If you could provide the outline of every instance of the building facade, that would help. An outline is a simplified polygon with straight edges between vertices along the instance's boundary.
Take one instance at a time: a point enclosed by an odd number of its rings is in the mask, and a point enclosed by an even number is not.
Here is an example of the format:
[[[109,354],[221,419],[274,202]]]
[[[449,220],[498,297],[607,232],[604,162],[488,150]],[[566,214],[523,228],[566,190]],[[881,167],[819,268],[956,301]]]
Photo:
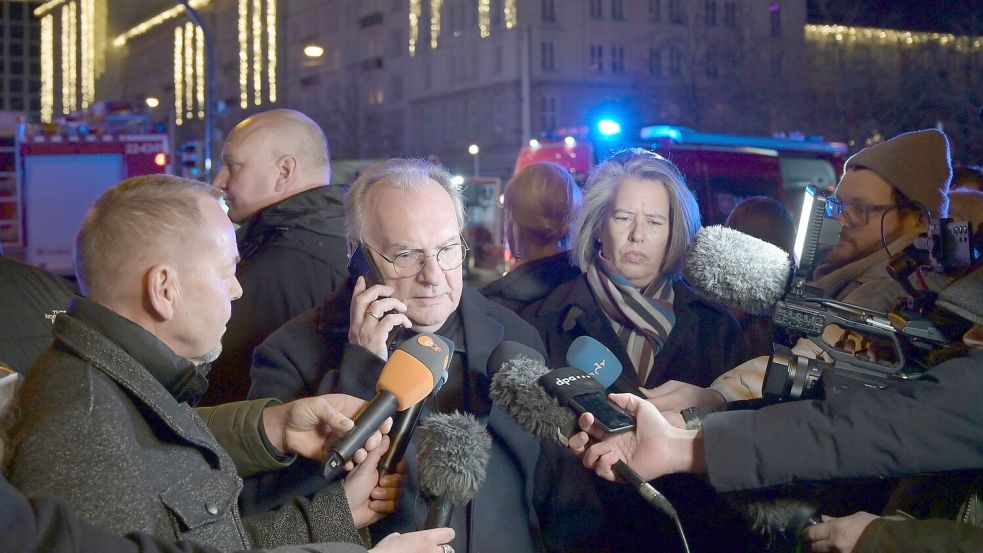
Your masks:
[[[981,44],[978,38],[946,35],[934,39],[893,30],[844,28],[841,33],[806,22],[806,0],[289,0],[190,0],[207,26],[208,36],[168,1],[52,0],[44,3],[52,17],[52,65],[61,69],[62,37],[97,46],[93,61],[58,71],[41,103],[55,117],[66,111],[68,99],[83,105],[87,67],[96,74],[96,98],[159,99],[154,117],[168,121],[176,144],[202,137],[208,70],[214,71],[215,152],[225,131],[248,114],[274,107],[291,107],[308,113],[326,129],[334,159],[363,159],[410,155],[436,158],[463,175],[479,167],[468,147],[478,145],[481,176],[508,177],[521,143],[551,130],[583,127],[605,114],[636,124],[666,123],[710,131],[769,135],[778,132],[816,134],[861,145],[904,129],[940,125],[955,138],[957,155],[972,156],[978,124],[958,114],[973,112],[979,104]],[[78,36],[58,31],[71,26],[72,5],[78,5]],[[77,75],[76,95],[64,93],[65,73]],[[924,83],[924,101],[911,102],[912,83]],[[86,30],[80,24],[82,13],[94,14]],[[209,66],[206,45],[211,45],[215,61]],[[937,93],[946,89],[956,91],[943,99]]]

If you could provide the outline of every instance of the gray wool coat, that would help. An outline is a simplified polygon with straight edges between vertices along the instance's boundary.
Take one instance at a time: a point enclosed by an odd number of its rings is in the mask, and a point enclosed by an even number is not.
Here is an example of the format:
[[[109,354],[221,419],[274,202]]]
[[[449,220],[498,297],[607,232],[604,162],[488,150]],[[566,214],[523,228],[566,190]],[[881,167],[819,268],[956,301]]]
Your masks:
[[[149,372],[117,344],[67,314],[59,314],[54,325],[55,343],[34,367],[19,393],[19,416],[13,430],[8,475],[10,482],[28,496],[60,496],[82,518],[120,534],[139,531],[174,540],[188,539],[226,551],[314,542],[344,542],[362,544],[340,483],[319,492],[312,501],[295,500],[276,512],[242,519],[236,504],[242,485],[232,460],[199,416],[185,403],[179,403]]]

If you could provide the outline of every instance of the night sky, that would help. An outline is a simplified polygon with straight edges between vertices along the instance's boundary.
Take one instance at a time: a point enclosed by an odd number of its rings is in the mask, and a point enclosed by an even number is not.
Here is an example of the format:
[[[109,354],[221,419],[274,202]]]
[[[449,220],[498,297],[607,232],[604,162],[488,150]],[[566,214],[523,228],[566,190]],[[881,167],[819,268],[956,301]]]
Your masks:
[[[813,23],[835,23],[847,25],[932,31],[940,31],[960,34],[983,35],[983,0],[808,0],[809,21]]]

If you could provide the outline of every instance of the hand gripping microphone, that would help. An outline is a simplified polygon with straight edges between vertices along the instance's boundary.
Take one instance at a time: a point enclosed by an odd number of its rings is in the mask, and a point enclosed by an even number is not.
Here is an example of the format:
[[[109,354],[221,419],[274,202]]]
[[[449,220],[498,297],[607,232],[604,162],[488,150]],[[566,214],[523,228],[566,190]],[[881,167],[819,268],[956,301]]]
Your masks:
[[[419,472],[419,489],[430,498],[430,507],[425,525],[426,529],[450,526],[454,506],[468,504],[484,483],[491,444],[491,438],[484,426],[471,415],[455,412],[450,414],[434,414],[427,417],[420,425],[419,431],[421,438],[417,457]]]
[[[686,253],[684,268],[686,282],[708,297],[725,305],[737,307],[751,314],[764,314],[769,312],[784,295],[794,271],[793,263],[785,251],[769,243],[732,229],[720,226],[710,226],[702,229],[697,233]]]
[[[639,390],[619,379],[624,367],[615,354],[596,339],[585,335],[575,339],[567,351],[566,360],[568,366],[578,369],[592,376],[605,388],[611,392],[618,393],[631,393],[639,396]]]
[[[393,353],[383,368],[376,385],[377,394],[365,408],[354,418],[354,428],[332,444],[321,468],[324,478],[331,480],[335,478],[354,454],[388,417],[397,411],[403,411],[422,400],[430,393],[445,371],[449,363],[451,352],[448,346],[439,336],[429,333],[420,333],[401,344]]]
[[[396,413],[393,417],[393,425],[388,435],[390,439],[390,446],[382,456],[377,466],[380,478],[392,472],[403,457],[411,439],[421,414],[424,402],[420,401],[407,409]],[[437,394],[442,386],[447,382],[449,371],[444,371],[437,383],[434,385],[433,394]],[[455,345],[450,339],[438,335],[447,345],[451,356],[453,356]]]
[[[535,437],[555,442],[565,447],[568,439],[579,431],[577,416],[570,408],[560,405],[556,399],[549,396],[537,380],[550,372],[541,362],[520,355],[505,361],[491,380],[490,395],[493,401],[507,410],[518,424]],[[676,511],[666,498],[625,463],[619,460],[613,467],[614,472],[625,481],[632,485],[647,502],[679,523]],[[577,371],[581,377],[587,376]]]

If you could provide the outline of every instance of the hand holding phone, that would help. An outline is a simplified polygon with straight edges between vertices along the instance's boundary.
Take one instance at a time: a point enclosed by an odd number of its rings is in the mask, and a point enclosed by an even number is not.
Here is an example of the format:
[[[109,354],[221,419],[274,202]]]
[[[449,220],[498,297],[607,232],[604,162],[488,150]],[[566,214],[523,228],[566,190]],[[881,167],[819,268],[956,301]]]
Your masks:
[[[405,304],[393,295],[394,290],[385,284],[377,267],[363,245],[359,245],[353,252],[349,261],[349,271],[355,282],[350,311],[349,342],[363,347],[371,351],[383,360],[387,359],[398,336],[401,329],[411,328],[412,324],[405,314],[407,308]],[[365,282],[359,282],[358,277],[362,277]]]

